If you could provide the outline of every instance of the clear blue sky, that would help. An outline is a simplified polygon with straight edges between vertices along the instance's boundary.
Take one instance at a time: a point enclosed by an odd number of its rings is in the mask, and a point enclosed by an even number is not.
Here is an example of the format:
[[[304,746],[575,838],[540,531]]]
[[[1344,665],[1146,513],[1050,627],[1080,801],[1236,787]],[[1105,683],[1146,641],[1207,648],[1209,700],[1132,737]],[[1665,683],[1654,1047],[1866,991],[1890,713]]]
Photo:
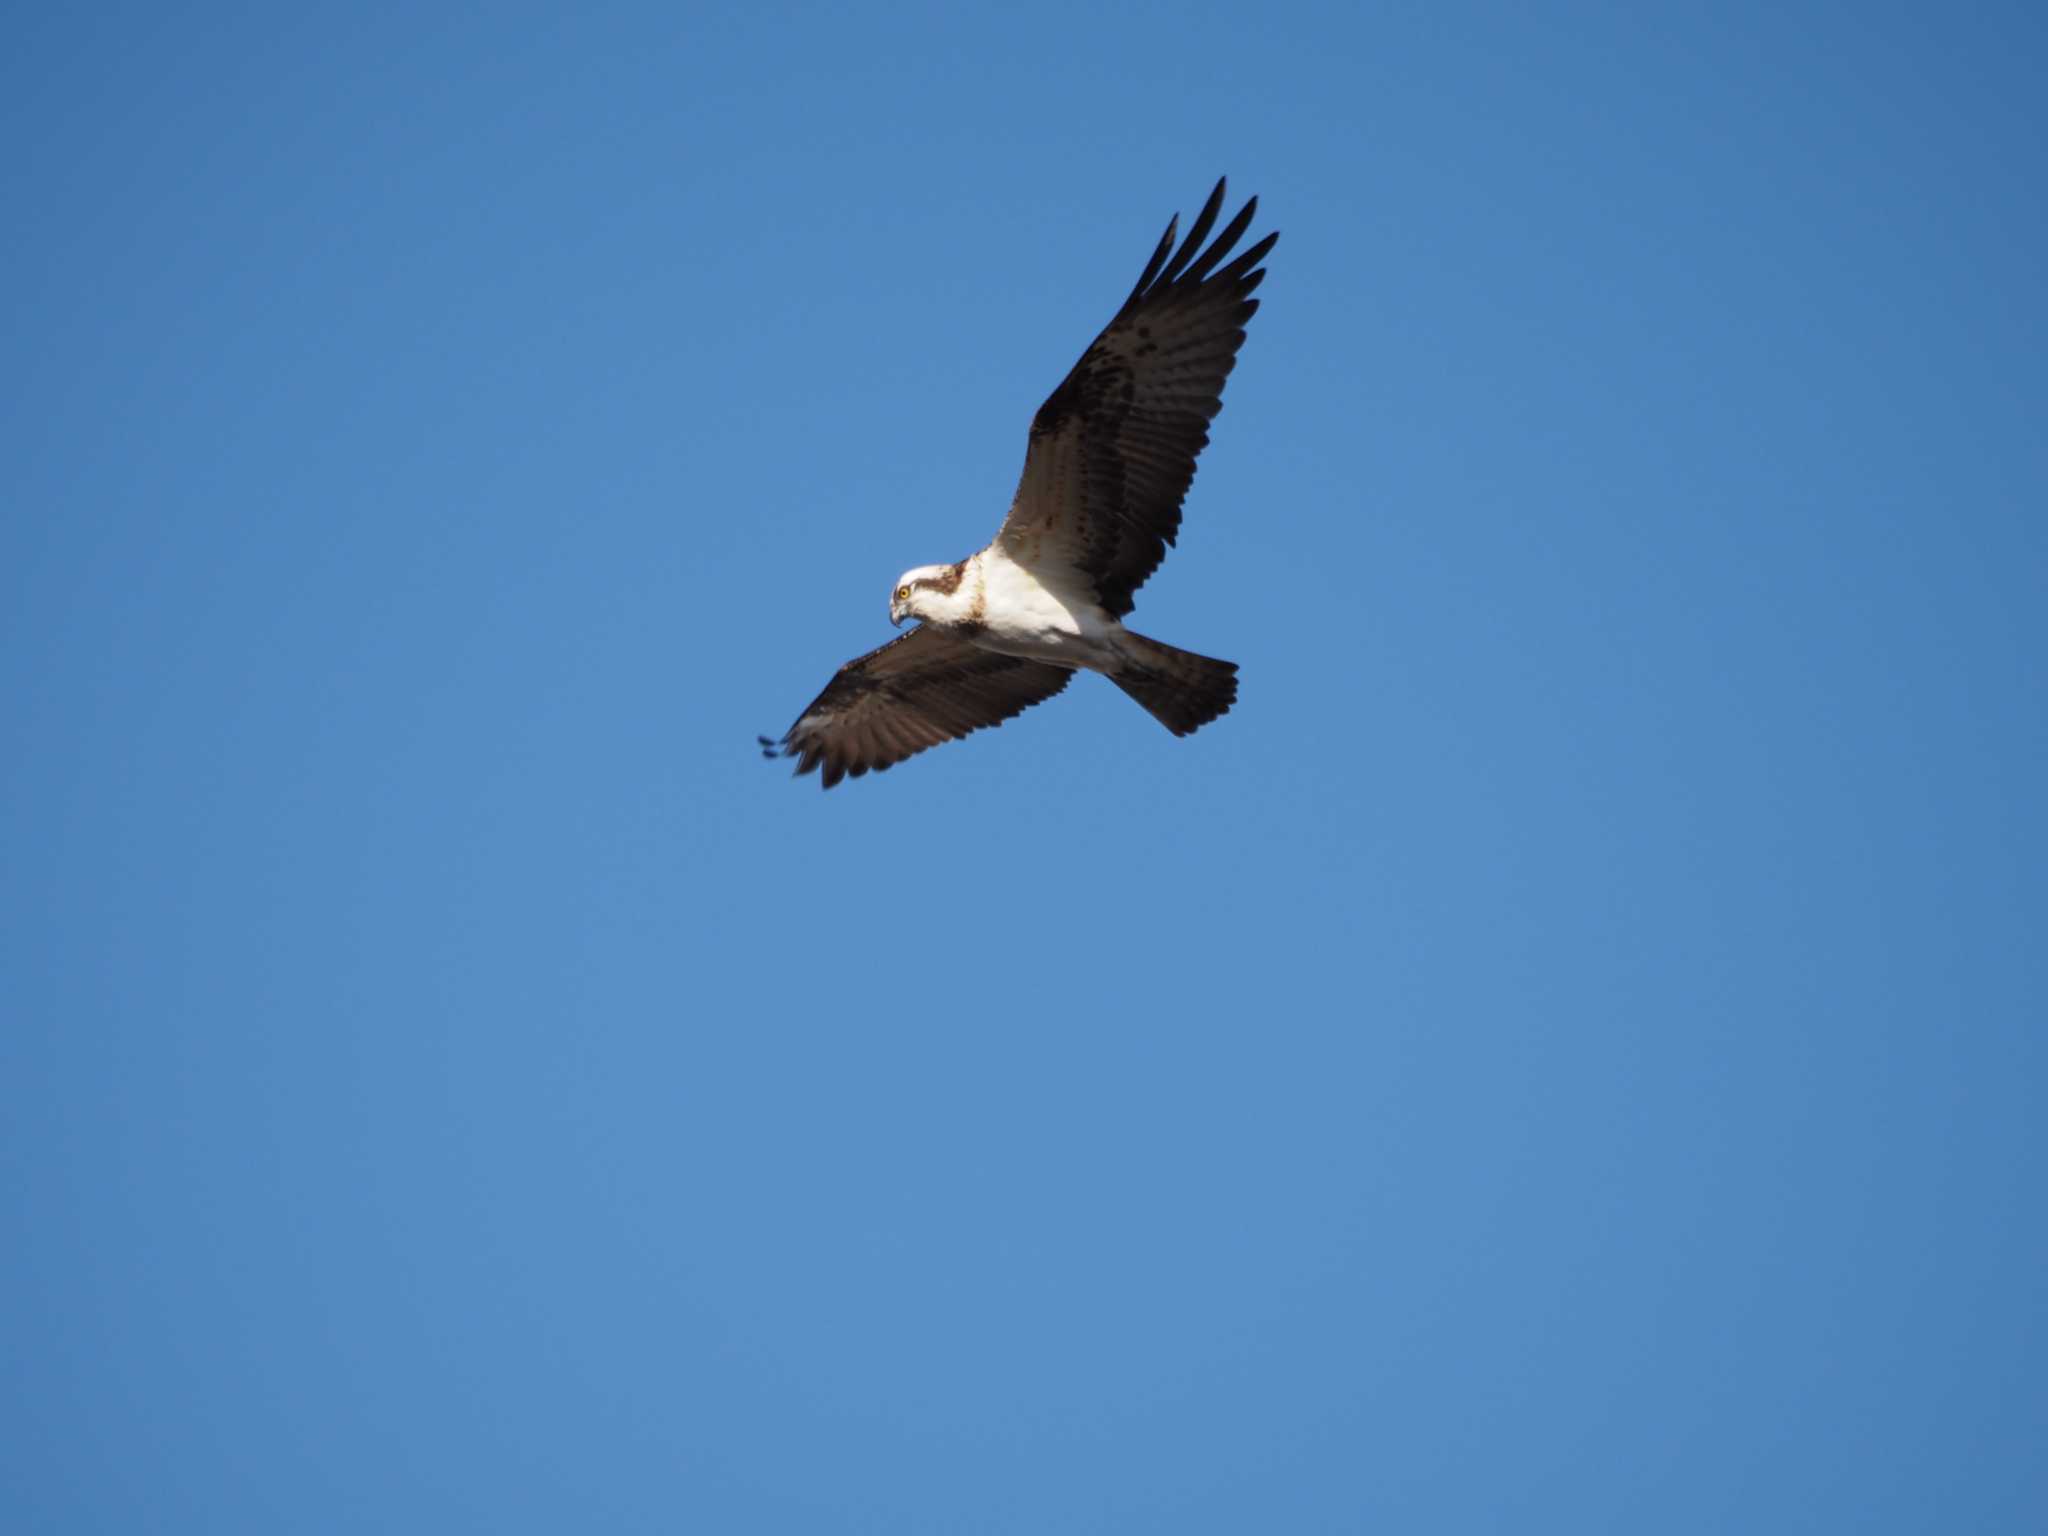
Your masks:
[[[14,15],[0,66],[0,317],[0,1008],[0,1525],[24,1532],[693,1532],[2022,1531],[2048,1523],[2048,1042],[2048,213],[2048,28],[2038,7],[1094,7],[79,8]],[[757,756],[845,659],[883,640],[893,576],[980,547],[1007,506],[1031,413],[1125,293],[1163,224],[1227,172],[1283,236],[1175,553],[1140,599],[1140,628],[1244,667],[1239,708],[1183,742],[1095,677],[1015,723],[826,794]]]

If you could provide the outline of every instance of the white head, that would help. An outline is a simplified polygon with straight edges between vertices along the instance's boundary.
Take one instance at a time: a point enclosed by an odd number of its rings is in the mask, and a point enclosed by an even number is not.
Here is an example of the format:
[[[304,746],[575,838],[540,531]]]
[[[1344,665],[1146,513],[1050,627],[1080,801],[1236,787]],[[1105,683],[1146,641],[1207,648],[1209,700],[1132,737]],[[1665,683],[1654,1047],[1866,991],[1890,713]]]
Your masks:
[[[932,622],[956,622],[965,616],[965,597],[960,590],[965,562],[949,565],[925,565],[908,570],[899,577],[893,591],[890,609],[892,624],[899,626],[910,617]]]

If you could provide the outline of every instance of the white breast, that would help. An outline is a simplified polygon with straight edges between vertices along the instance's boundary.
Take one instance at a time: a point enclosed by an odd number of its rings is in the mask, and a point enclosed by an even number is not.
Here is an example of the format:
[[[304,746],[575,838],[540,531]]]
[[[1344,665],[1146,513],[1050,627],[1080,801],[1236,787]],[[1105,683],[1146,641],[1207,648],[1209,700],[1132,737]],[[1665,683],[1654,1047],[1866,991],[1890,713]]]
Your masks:
[[[1078,592],[1062,592],[1038,574],[1012,560],[997,543],[972,559],[969,576],[981,582],[983,635],[977,641],[987,648],[1008,654],[1054,661],[1070,666],[1099,667],[1115,660],[1107,640],[1118,624],[1089,597]]]

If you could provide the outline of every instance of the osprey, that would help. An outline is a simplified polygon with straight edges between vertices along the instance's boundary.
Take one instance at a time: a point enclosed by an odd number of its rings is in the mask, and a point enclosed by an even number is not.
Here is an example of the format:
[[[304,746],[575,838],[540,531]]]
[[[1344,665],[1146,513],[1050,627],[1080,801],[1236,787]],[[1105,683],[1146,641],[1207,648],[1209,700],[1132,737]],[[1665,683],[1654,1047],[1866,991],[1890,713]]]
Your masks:
[[[759,738],[766,757],[795,756],[799,775],[821,769],[825,789],[1004,720],[1061,692],[1079,667],[1104,674],[1179,737],[1226,713],[1236,697],[1236,665],[1161,644],[1124,627],[1135,594],[1175,541],[1186,491],[1257,300],[1250,297],[1265,275],[1259,264],[1279,238],[1273,232],[1222,266],[1257,211],[1253,197],[1205,250],[1226,192],[1221,179],[1177,250],[1173,219],[1124,304],[1032,420],[1023,475],[1007,517],[990,546],[954,564],[915,566],[896,580],[889,609],[893,624],[920,619],[918,628],[845,665],[779,741]]]

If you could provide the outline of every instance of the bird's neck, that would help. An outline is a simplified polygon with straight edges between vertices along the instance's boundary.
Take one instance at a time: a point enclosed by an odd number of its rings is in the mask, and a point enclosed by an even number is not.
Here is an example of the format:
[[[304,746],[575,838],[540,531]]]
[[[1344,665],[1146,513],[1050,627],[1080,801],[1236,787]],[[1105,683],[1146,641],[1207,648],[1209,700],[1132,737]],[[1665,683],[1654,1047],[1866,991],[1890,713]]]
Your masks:
[[[950,627],[976,625],[982,622],[985,614],[985,583],[981,554],[975,554],[953,568],[959,575],[948,590],[936,585],[926,587],[923,592],[922,615],[927,621]]]

